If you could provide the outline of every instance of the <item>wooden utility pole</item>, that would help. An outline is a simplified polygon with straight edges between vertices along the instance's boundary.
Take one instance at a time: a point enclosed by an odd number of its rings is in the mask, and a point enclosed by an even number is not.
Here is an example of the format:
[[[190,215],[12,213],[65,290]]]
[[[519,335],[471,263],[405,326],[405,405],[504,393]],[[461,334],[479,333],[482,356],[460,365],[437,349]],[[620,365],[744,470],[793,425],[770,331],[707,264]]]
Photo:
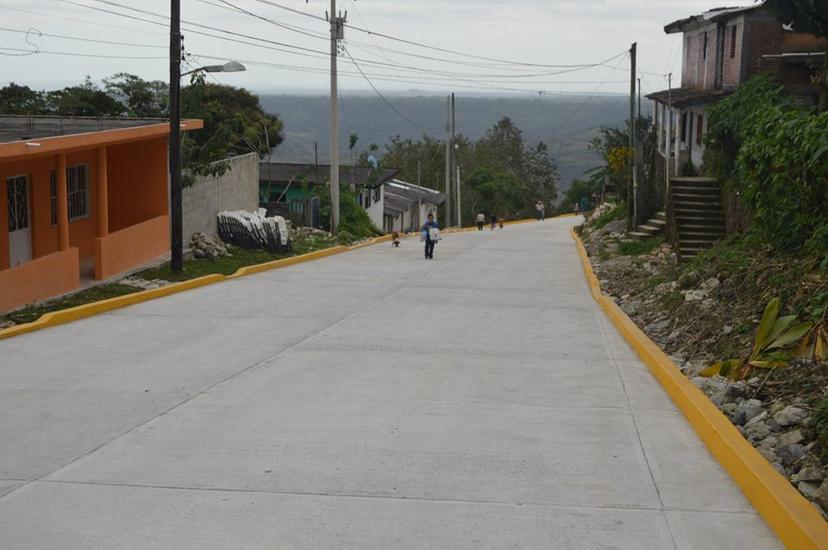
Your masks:
[[[180,0],[171,0],[170,37],[170,125],[169,148],[170,195],[171,265],[172,271],[180,273],[183,269],[183,228],[182,195],[180,105],[180,83],[181,73],[182,39],[180,29]]]
[[[628,216],[628,230],[636,227],[638,223],[638,182],[637,171],[638,157],[637,144],[635,107],[636,97],[636,65],[637,43],[633,43],[630,49],[630,79],[629,134],[630,148],[633,154],[631,181],[631,192],[628,191],[629,205],[631,205],[631,217]]]

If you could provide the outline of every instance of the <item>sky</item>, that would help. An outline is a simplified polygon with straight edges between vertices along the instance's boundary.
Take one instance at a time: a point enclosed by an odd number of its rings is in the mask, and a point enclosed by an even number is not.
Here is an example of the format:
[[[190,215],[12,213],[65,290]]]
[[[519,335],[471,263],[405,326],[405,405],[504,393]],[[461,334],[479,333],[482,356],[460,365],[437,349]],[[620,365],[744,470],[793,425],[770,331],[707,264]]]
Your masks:
[[[372,86],[384,94],[447,92],[537,96],[541,93],[626,93],[629,89],[629,59],[624,53],[633,41],[638,43],[638,65],[644,93],[667,88],[666,73],[674,73],[673,86],[678,85],[681,60],[681,35],[666,35],[662,28],[668,23],[724,4],[709,0],[340,0],[336,9],[347,12],[348,25],[418,43],[423,47],[347,28],[339,63],[342,93],[374,93]],[[0,0],[0,83],[11,81],[44,90],[79,83],[87,74],[96,81],[119,72],[129,72],[147,79],[168,80],[168,30],[169,0]],[[210,75],[214,81],[244,87],[260,93],[329,93],[328,23],[324,19],[330,0],[226,0],[181,0],[184,32],[188,69],[237,59],[247,65],[247,72]],[[554,67],[592,64],[596,67]],[[130,11],[131,6],[152,14]],[[312,15],[285,10],[275,4]]]

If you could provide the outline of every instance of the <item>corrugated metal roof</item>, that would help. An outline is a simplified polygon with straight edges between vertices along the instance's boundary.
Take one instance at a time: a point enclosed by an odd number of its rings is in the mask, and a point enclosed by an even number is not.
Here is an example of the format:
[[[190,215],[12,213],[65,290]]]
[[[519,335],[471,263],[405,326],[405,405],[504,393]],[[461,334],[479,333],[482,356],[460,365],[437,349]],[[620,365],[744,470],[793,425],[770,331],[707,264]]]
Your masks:
[[[671,90],[664,90],[652,93],[645,96],[649,99],[675,107],[681,108],[693,105],[698,105],[715,102],[731,93],[730,91],[720,89],[706,90],[691,88],[676,88]]]
[[[726,19],[762,8],[764,2],[748,6],[736,7],[727,7],[715,8],[707,11],[700,14],[677,20],[669,24],[664,27],[665,33],[669,34],[687,31],[710,22]]]

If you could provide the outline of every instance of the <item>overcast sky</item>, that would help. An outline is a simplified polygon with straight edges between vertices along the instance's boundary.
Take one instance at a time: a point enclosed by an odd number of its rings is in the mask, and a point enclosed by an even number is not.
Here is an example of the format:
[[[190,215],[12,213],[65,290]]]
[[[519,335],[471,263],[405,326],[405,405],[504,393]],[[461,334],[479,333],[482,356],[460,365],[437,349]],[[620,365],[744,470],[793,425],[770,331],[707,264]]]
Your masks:
[[[437,47],[481,56],[533,64],[558,65],[595,63],[614,57],[637,40],[644,92],[667,87],[663,73],[680,71],[680,36],[663,34],[664,24],[723,4],[708,0],[339,0],[337,8],[348,11],[348,22],[355,26]],[[147,79],[167,79],[168,66],[164,59],[168,42],[163,19],[113,6],[110,1],[168,16],[169,0],[71,0],[72,2],[135,16],[128,18],[92,10],[63,0],[0,0],[0,47],[33,50],[26,39],[42,51],[115,56],[149,57],[154,59],[110,59],[41,53],[18,57],[0,55],[0,78],[43,89],[77,83],[87,74],[96,80],[125,70]],[[505,66],[396,42],[347,29],[345,45],[379,91],[488,92],[497,93],[516,88],[527,92],[627,92],[629,61],[622,56],[603,66],[555,75],[556,68]],[[226,41],[185,31],[185,43],[193,67],[232,58],[248,62],[248,72],[216,75],[216,80],[262,92],[314,91],[327,94],[329,84],[324,53],[330,47],[323,38],[305,35],[221,6],[221,0],[182,0],[183,20],[312,50],[292,53]],[[326,22],[268,5],[265,0],[227,0],[240,7],[277,22],[301,27],[315,35],[329,32]],[[372,91],[345,54],[340,59],[342,91]],[[272,0],[278,4],[323,17],[331,2],[327,0]],[[125,43],[129,45],[101,44],[37,35],[35,30],[47,34]],[[423,59],[388,50],[399,50],[442,60]],[[34,29],[28,36],[8,31]],[[201,28],[197,30],[232,38],[226,34]],[[253,63],[279,64],[286,67],[262,66]],[[133,17],[156,21],[157,25]],[[521,75],[545,73],[527,78]]]

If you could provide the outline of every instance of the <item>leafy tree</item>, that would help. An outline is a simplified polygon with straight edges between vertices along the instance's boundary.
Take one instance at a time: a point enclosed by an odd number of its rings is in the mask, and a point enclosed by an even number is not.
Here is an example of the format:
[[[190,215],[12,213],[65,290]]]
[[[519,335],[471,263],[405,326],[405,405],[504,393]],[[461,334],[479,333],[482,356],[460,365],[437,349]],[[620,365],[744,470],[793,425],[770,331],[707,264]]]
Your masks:
[[[197,82],[183,89],[181,99],[182,117],[204,119],[204,130],[185,134],[183,145],[185,164],[198,174],[220,174],[227,170],[226,164],[213,162],[233,155],[253,152],[264,154],[269,152],[268,146],[274,147],[283,141],[282,131],[283,125],[279,118],[263,111],[257,96],[244,89],[211,83]]]
[[[27,86],[21,86],[12,82],[7,86],[0,88],[0,114],[23,115],[38,115],[47,113],[47,104],[43,92],[34,91]]]
[[[162,81],[146,81],[135,75],[123,72],[115,74],[111,77],[103,79],[106,92],[125,106],[128,116],[152,118],[156,117],[160,118],[169,116],[169,87],[167,83]]]
[[[46,94],[47,108],[48,113],[65,116],[115,117],[124,115],[125,109],[122,104],[102,90],[87,76],[83,84],[49,92]]]
[[[709,129],[706,139],[705,164],[710,174],[723,180],[730,194],[738,194],[752,216],[752,231],[779,248],[797,251],[805,244],[824,255],[828,248],[828,119],[828,112],[815,113],[797,108],[783,94],[779,86],[760,76],[739,87],[735,93],[709,109]]]
[[[493,170],[488,168],[478,168],[468,180],[470,207],[470,211],[479,211],[507,219],[516,217],[526,210],[527,188],[526,182],[509,172]]]
[[[766,0],[763,5],[772,12],[783,23],[789,25],[796,31],[810,33],[820,37],[828,37],[828,3],[823,0]],[[826,55],[823,60],[823,68],[815,80],[815,84],[819,91],[820,96],[819,103],[819,111],[828,111],[828,46],[826,46]]]
[[[565,193],[561,203],[560,210],[563,213],[572,211],[575,205],[580,203],[582,197],[591,197],[595,194],[601,192],[601,187],[591,180],[576,179],[571,182],[571,186]]]

